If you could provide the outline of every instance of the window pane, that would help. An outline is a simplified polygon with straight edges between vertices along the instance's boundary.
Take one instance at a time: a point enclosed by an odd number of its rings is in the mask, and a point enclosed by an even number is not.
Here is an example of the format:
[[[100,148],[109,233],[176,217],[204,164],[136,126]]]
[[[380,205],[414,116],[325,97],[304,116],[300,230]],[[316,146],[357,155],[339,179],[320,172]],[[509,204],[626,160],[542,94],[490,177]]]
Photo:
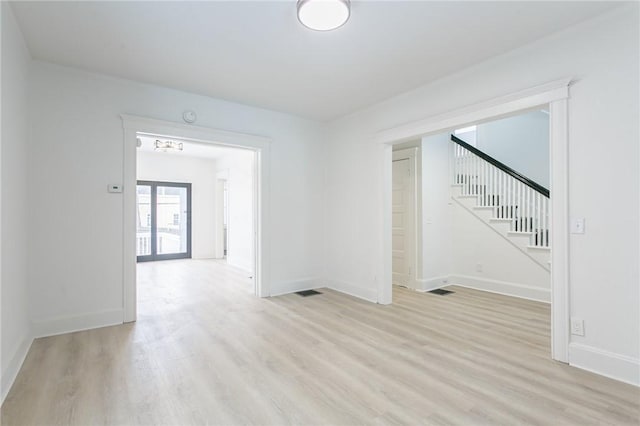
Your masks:
[[[183,253],[187,252],[187,189],[183,187],[157,186],[157,254],[168,254]]]

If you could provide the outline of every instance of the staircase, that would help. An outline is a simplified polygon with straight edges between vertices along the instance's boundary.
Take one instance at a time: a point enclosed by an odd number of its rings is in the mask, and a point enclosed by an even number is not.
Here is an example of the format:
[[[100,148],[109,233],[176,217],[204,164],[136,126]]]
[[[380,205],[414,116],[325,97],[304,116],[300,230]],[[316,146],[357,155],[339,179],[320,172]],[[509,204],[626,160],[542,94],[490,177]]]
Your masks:
[[[550,270],[550,223],[549,219],[550,197],[549,190],[453,135],[451,135],[450,160],[452,199],[485,223],[546,270]]]

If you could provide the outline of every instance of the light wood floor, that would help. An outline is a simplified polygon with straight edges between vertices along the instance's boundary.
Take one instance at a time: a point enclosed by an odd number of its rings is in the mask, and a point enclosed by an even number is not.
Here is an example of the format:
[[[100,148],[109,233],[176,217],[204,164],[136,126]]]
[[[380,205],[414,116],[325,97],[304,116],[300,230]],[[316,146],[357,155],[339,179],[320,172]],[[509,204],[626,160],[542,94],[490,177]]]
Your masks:
[[[139,265],[139,319],[137,323],[39,339],[35,341],[14,386],[2,408],[2,425],[113,424],[133,425],[242,424],[278,425],[285,424],[323,424],[344,425],[367,424],[506,424],[584,425],[589,424],[638,424],[640,393],[639,389],[549,360],[549,307],[543,304],[459,288],[452,295],[440,296],[395,289],[393,306],[378,306],[327,289],[320,295],[304,298],[296,294],[260,300],[252,295],[250,281],[242,274],[214,261],[170,261]]]

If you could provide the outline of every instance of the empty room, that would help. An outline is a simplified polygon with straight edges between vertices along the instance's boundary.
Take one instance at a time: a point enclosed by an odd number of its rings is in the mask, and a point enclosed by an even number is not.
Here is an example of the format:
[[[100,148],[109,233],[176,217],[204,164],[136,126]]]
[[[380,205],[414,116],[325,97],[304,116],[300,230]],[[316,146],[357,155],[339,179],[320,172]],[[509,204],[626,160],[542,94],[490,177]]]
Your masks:
[[[269,0],[265,1],[1,1],[0,278],[1,425],[341,425],[368,424],[543,425],[640,425],[640,3],[609,1],[429,1]]]

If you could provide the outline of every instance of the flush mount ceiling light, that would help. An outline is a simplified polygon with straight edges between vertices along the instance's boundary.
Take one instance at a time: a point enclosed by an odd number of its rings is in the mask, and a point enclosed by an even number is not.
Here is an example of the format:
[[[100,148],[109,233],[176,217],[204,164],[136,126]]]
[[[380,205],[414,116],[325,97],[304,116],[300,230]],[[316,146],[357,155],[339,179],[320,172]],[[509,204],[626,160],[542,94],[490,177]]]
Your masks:
[[[327,31],[335,29],[346,23],[350,15],[350,0],[297,0],[297,13],[299,21],[305,26],[311,29],[319,31]]]
[[[154,147],[155,151],[165,152],[172,151],[182,151],[183,149],[183,143],[174,142],[172,141],[164,141],[156,140],[155,143]]]

